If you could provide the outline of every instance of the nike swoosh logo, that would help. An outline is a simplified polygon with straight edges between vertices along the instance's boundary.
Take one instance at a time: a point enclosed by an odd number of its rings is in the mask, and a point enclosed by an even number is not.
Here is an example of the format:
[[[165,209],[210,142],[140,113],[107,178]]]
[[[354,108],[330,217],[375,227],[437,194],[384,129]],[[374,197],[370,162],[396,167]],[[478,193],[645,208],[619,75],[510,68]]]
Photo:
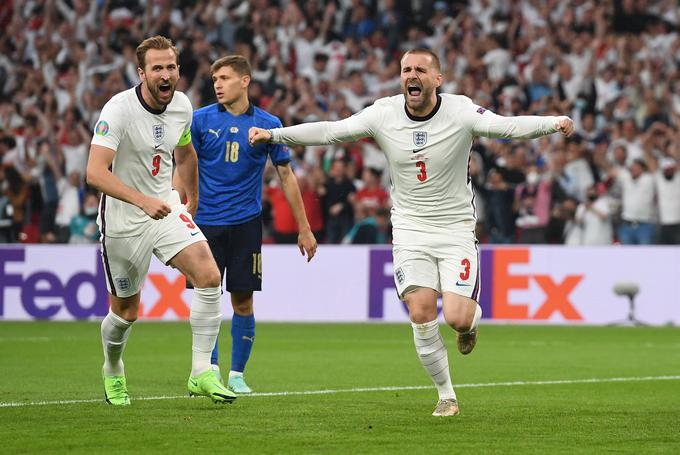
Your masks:
[[[194,232],[189,235],[194,236],[198,234],[198,232]]]
[[[158,145],[154,145],[154,149],[158,149],[162,144],[156,144]]]
[[[242,340],[247,340],[251,342],[251,343],[254,342],[254,336],[252,337],[242,336]]]
[[[198,385],[196,381],[192,379],[190,379],[191,384],[195,387],[198,387]]]
[[[426,149],[424,148],[420,148],[422,149],[415,149],[411,151],[414,153],[418,153]]]
[[[457,281],[456,284],[456,286],[469,286],[471,285],[463,282]]]

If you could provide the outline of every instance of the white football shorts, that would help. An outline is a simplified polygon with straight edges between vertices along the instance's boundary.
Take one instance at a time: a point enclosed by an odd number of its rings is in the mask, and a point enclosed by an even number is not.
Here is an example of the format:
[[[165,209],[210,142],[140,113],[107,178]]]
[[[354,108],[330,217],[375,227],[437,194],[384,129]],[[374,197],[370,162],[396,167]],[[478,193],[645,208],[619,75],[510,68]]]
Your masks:
[[[112,295],[123,298],[137,294],[141,289],[148,272],[152,253],[166,265],[173,257],[185,248],[192,244],[206,239],[183,204],[179,200],[179,196],[173,190],[173,196],[170,202],[172,211],[169,215],[162,219],[158,220],[149,219],[148,225],[139,236],[129,237],[109,237],[102,235],[101,240],[101,250],[107,281],[107,288]]]
[[[405,294],[419,287],[432,288],[439,293],[450,292],[478,301],[481,286],[479,272],[479,255],[476,238],[473,231],[463,231],[453,232],[448,229],[429,227],[427,231],[407,229],[393,229],[393,250],[394,278],[399,297],[403,299]]]

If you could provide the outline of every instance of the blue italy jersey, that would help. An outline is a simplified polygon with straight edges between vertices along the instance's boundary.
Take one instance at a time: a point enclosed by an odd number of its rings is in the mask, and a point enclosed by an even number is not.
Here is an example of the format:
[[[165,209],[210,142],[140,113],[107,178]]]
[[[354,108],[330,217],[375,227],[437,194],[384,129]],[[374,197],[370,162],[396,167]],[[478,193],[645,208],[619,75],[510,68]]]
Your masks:
[[[252,126],[267,129],[282,127],[278,118],[251,104],[247,112],[237,116],[232,115],[220,104],[213,104],[194,111],[191,129],[192,141],[198,155],[199,181],[199,203],[195,219],[198,224],[211,225],[231,225],[240,224],[251,220],[260,214],[262,209],[261,204],[263,173],[268,155],[274,164],[284,164],[290,161],[289,149],[280,144],[260,144],[252,147],[248,141],[248,131]]]

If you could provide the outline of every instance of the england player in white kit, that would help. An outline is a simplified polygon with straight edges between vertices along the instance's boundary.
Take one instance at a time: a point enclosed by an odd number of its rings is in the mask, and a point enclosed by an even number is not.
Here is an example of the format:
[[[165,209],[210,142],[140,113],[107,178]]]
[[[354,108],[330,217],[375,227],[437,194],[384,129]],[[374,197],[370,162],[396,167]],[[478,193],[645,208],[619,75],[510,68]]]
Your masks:
[[[165,263],[178,269],[196,285],[190,313],[192,333],[192,369],[188,385],[191,394],[211,397],[214,402],[224,403],[232,401],[237,397],[215,378],[210,367],[210,357],[221,322],[220,304],[221,298],[220,275],[205,238],[191,218],[198,202],[197,160],[190,133],[192,106],[185,94],[174,91],[179,78],[178,51],[167,38],[156,36],[143,41],[137,48],[141,84],[114,96],[103,108],[93,136],[87,170],[87,182],[102,191],[98,221],[101,233],[102,254],[111,304],[110,312],[102,321],[101,332],[104,355],[103,375],[106,401],[114,405],[130,405],[122,357],[132,324],[138,317],[140,293],[153,254]],[[171,189],[173,151],[179,173],[187,188],[188,206],[181,203],[177,192]]]
[[[479,260],[475,235],[475,213],[473,193],[468,170],[468,163],[471,145],[476,136],[530,139],[557,132],[570,135],[574,128],[569,117],[501,117],[475,104],[465,96],[435,93],[442,81],[438,58],[428,49],[416,49],[406,53],[401,60],[401,79],[403,94],[384,98],[351,117],[335,122],[318,122],[271,130],[251,129],[250,140],[254,143],[269,141],[294,145],[329,144],[356,140],[363,137],[373,137],[387,157],[391,179],[394,272],[397,291],[407,304],[412,323],[416,350],[422,363],[437,387],[439,398],[433,416],[458,415],[459,408],[451,382],[446,348],[439,332],[437,317],[437,297],[442,295],[444,320],[458,333],[458,350],[464,354],[470,353],[476,342],[478,321],[481,317],[481,309],[477,302],[480,290]]]

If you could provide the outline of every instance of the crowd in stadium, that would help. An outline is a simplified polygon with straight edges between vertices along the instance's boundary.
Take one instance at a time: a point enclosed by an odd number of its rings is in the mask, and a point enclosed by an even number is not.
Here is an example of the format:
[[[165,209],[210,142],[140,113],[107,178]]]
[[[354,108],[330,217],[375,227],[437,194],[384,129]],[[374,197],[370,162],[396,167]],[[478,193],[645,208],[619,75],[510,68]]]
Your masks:
[[[680,9],[674,1],[515,0],[422,1],[390,0],[287,1],[261,0],[141,0],[13,0],[0,4],[0,242],[97,242],[97,194],[84,180],[92,129],[102,106],[113,94],[138,84],[134,51],[140,40],[159,33],[172,39],[180,51],[181,80],[178,89],[186,93],[196,108],[215,102],[210,73],[210,62],[234,52],[250,58],[253,69],[250,97],[253,103],[279,117],[284,125],[346,118],[380,97],[401,93],[399,59],[404,50],[422,46],[432,49],[440,56],[443,77],[442,92],[466,95],[478,104],[503,115],[568,115],[575,120],[577,134],[567,139],[555,135],[532,141],[476,140],[468,169],[474,187],[479,241],[493,243],[562,243],[570,245],[680,243],[680,179],[678,175],[680,134],[680,41],[677,34]],[[290,150],[312,229],[324,243],[389,243],[389,177],[384,157],[374,142],[368,140],[334,147],[300,147]],[[272,167],[265,174],[265,237],[278,243],[295,242],[297,229]]]

